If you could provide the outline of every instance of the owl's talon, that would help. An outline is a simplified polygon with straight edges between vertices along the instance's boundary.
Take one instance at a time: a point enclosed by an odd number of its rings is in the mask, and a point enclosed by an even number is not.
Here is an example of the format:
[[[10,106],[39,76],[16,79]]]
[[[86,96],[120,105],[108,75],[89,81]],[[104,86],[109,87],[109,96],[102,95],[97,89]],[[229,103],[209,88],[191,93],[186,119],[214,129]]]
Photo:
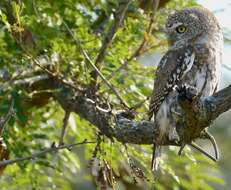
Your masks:
[[[173,127],[169,132],[168,137],[170,141],[179,142],[180,140],[180,138],[177,132],[175,127]]]
[[[190,101],[192,101],[194,98],[195,97],[198,95],[198,92],[196,88],[192,86],[185,84],[180,86],[179,86],[176,88],[178,93],[179,93],[179,98],[184,100],[186,99]]]
[[[172,113],[178,116],[182,116],[182,114],[176,111],[172,110],[171,111]]]

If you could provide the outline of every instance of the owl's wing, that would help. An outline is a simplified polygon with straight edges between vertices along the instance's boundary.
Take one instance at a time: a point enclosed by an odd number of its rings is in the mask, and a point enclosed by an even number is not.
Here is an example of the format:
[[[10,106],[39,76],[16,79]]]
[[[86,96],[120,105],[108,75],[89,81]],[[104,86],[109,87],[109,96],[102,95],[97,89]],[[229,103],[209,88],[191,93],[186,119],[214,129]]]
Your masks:
[[[171,49],[164,55],[159,64],[156,71],[153,91],[150,102],[148,115],[150,120],[152,118],[153,114],[155,115],[158,111],[160,106],[165,99],[166,97],[173,89],[183,77],[191,68],[194,62],[195,56],[195,52],[192,46],[186,46],[179,49]]]

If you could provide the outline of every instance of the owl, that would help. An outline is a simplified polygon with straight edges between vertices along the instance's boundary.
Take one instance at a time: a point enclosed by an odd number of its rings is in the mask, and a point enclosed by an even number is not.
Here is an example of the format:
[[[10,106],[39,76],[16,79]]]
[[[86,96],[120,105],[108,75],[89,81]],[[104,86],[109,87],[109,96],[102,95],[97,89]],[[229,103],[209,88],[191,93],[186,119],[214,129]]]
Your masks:
[[[148,115],[149,119],[153,119],[155,124],[158,128],[158,135],[155,139],[153,152],[152,169],[155,170],[158,166],[158,160],[160,157],[160,148],[159,144],[166,138],[175,142],[180,141],[176,128],[177,123],[176,118],[180,116],[182,111],[177,101],[178,92],[176,91],[176,87],[184,85],[189,85],[196,89],[202,97],[212,95],[218,88],[220,68],[222,57],[223,38],[220,26],[214,15],[207,9],[200,7],[194,7],[175,12],[175,13],[169,16],[166,22],[164,31],[168,38],[170,46],[171,45],[169,49],[162,58],[156,70],[153,90],[150,102]]]

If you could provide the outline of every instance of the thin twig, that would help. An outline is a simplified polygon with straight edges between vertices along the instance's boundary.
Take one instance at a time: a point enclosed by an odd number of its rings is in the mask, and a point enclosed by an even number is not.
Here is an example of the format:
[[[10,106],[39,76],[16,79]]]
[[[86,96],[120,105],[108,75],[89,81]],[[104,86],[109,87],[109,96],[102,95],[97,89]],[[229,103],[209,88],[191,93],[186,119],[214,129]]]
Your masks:
[[[152,31],[154,22],[155,21],[154,17],[159,5],[159,0],[153,0],[152,8],[152,12],[150,14],[150,20],[148,26],[146,30],[146,34],[150,35]],[[135,57],[139,56],[139,54],[143,48],[146,44],[147,43],[147,39],[145,35],[144,34],[143,40],[140,45],[137,49],[134,54],[134,58]]]
[[[212,144],[214,151],[215,157],[218,161],[219,159],[219,149],[215,139],[208,131],[205,131],[201,138],[204,139],[208,139]]]
[[[141,107],[144,103],[150,99],[150,97],[145,98],[144,100],[142,100],[134,105],[134,106],[131,107],[130,110],[136,110]]]
[[[166,46],[167,45],[167,41],[162,40],[162,41],[159,42],[159,43],[151,45],[146,48],[142,49],[141,53],[140,52],[139,56],[136,57],[142,56],[140,55],[143,54],[144,54],[148,52],[153,49],[155,49],[162,46]]]
[[[65,111],[65,113],[63,121],[62,129],[59,142],[59,146],[63,145],[64,144],[64,140],[63,142],[64,138],[64,137],[66,133],[66,131],[68,120],[70,116],[70,111]]]
[[[209,154],[205,151],[199,146],[195,143],[193,142],[190,144],[188,144],[206,156],[212,160],[216,162],[217,162],[217,159],[211,155]]]
[[[116,96],[125,107],[129,107],[125,100],[123,100],[119,93],[113,85],[108,81],[107,80],[104,76],[95,65],[87,53],[83,48],[79,40],[80,39],[77,39],[69,27],[66,23],[67,22],[63,21],[64,25],[68,31],[70,35],[71,35],[76,44],[77,45],[84,56],[86,60],[93,68],[98,74],[100,77],[111,90]]]
[[[114,21],[104,38],[103,43],[96,58],[95,63],[96,67],[100,70],[101,66],[99,66],[100,64],[103,60],[105,56],[106,52],[107,49],[112,42],[113,39],[117,31],[122,24],[124,20],[125,16],[125,14],[131,1],[132,0],[122,0],[119,2],[119,6],[114,16]],[[96,86],[98,72],[97,71],[93,71],[91,74],[91,75],[94,80],[93,82]]]
[[[59,73],[60,74],[55,73],[52,71],[51,71],[45,67],[40,64],[39,61],[26,50],[20,42],[19,45],[25,54],[25,56],[29,59],[31,59],[34,63],[36,65],[41,69],[47,73],[49,75],[54,78],[55,78],[64,84],[78,91],[79,91],[83,92],[84,90],[82,88],[78,87],[72,82],[66,80],[64,76]],[[32,5],[37,16],[38,15],[39,15],[35,6],[36,6],[34,1],[33,0]]]
[[[139,47],[143,46],[143,41],[142,41],[136,50],[129,58],[125,59],[125,60],[121,66],[114,71],[109,75],[105,78],[109,81],[114,77],[120,72],[125,69],[132,60],[134,60],[143,54],[147,52],[151,49],[152,49],[162,46],[160,45],[164,45],[166,44],[165,42],[161,42],[157,44],[151,46],[145,49]]]
[[[152,31],[154,22],[155,21],[154,18],[155,13],[158,7],[159,1],[160,0],[153,0],[153,12],[151,12],[150,16],[150,20],[147,28],[143,37],[143,39],[139,46],[137,48],[131,56],[125,60],[125,62],[116,70],[110,75],[106,79],[110,81],[117,73],[126,68],[129,62],[140,56],[141,53],[143,49],[147,42],[147,39],[145,34],[150,35]],[[160,44],[156,45],[159,46],[159,45]]]
[[[35,65],[36,65],[44,71],[49,75],[54,78],[55,78],[64,84],[78,91],[83,92],[84,90],[82,88],[78,87],[72,82],[67,81],[64,76],[63,76],[60,74],[55,73],[51,71],[45,67],[41,65],[37,59],[32,56],[27,52],[25,52],[25,56],[29,59],[33,61]]]
[[[84,141],[77,143],[70,144],[66,145],[62,145],[57,147],[56,146],[49,148],[46,149],[39,152],[33,154],[29,156],[23,157],[19,157],[12,160],[6,160],[0,161],[0,166],[3,166],[16,163],[22,161],[29,160],[33,160],[48,153],[52,153],[56,152],[61,149],[70,149],[76,146],[86,144],[91,144],[96,142],[86,141],[85,139]]]
[[[13,116],[15,112],[14,111],[14,100],[12,100],[11,103],[10,107],[7,114],[3,117],[0,118],[0,137],[4,131],[6,123],[9,121],[12,116],[12,114]]]

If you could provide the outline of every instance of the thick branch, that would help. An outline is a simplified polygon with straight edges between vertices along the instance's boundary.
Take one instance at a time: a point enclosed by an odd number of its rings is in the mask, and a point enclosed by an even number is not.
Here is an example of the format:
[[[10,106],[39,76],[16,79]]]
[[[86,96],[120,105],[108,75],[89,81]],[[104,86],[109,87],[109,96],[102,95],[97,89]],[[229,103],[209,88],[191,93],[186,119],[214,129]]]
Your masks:
[[[209,97],[204,100],[205,104],[205,107],[207,111],[208,114],[209,112],[208,116],[210,116],[210,120],[214,120],[215,119],[221,114],[227,111],[231,108],[231,85],[229,85],[229,86],[223,89],[216,93],[211,97]]]
[[[78,92],[61,82],[53,79],[53,77],[43,78],[39,82],[37,79],[34,83],[28,82],[28,86],[23,83],[23,88],[36,90],[36,88],[40,89],[59,89],[50,94],[65,109],[74,112],[94,125],[99,129],[101,133],[112,139],[116,139],[121,142],[125,143],[144,144],[151,144],[153,141],[153,135],[157,130],[152,122],[146,121],[137,121],[124,117],[124,114],[118,113],[114,113],[110,109],[110,105],[100,97],[99,97],[94,100],[89,99],[84,92],[78,91]],[[191,102],[184,101],[185,113],[182,119],[190,126],[178,128],[176,129],[183,137],[187,136],[191,140],[199,137],[201,132],[215,119],[221,114],[231,108],[231,85],[226,88],[218,92],[212,96],[201,99]],[[169,141],[167,138],[161,143],[164,145],[173,145],[174,143]],[[188,127],[193,130],[188,130]]]

